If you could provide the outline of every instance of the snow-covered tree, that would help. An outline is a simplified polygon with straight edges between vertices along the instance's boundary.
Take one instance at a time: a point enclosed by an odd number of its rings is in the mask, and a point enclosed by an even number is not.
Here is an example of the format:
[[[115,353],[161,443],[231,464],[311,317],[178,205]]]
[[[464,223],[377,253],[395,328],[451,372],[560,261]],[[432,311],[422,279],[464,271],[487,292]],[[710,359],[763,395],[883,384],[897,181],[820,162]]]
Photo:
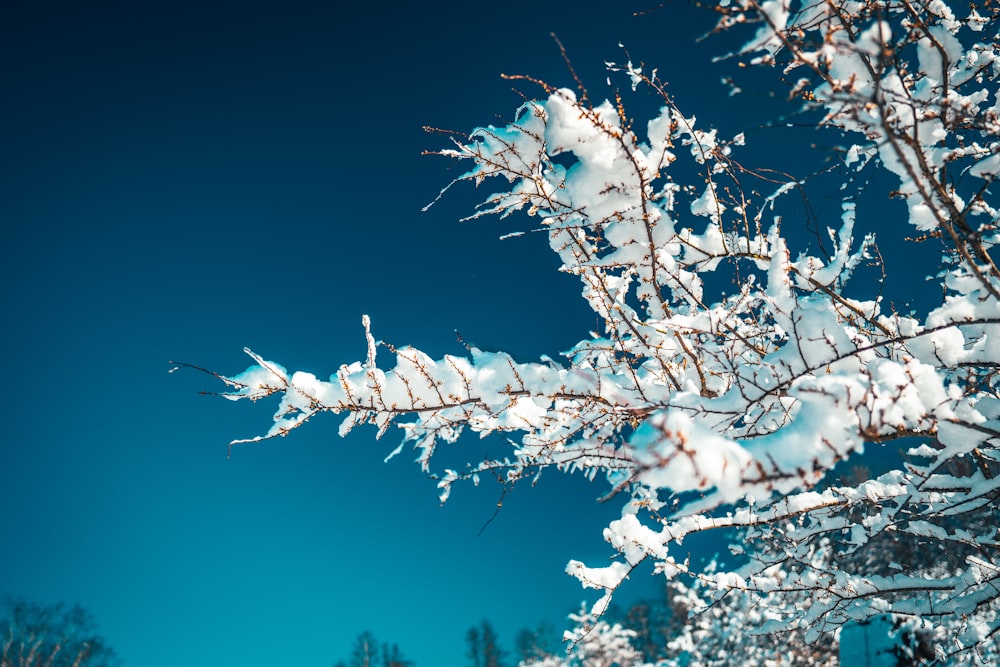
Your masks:
[[[565,633],[565,638],[571,647],[567,655],[545,655],[520,662],[519,667],[637,667],[648,664],[643,661],[641,652],[632,645],[637,633],[617,623],[610,623],[583,608],[579,614],[571,614],[569,618],[573,627]]]
[[[643,124],[629,117],[622,93],[598,104],[581,84],[574,90],[540,84],[541,98],[524,104],[509,125],[480,127],[439,153],[470,165],[460,180],[497,186],[472,217],[528,213],[602,324],[558,359],[521,364],[506,354],[478,350],[436,359],[416,349],[379,342],[364,317],[367,354],[326,379],[287,369],[248,350],[256,364],[226,380],[232,400],[281,396],[273,426],[261,439],[285,435],[321,411],[345,414],[341,432],[374,423],[379,438],[396,425],[424,469],[436,477],[444,501],[456,482],[489,473],[511,483],[550,468],[604,477],[624,507],[604,533],[619,558],[598,568],[571,561],[567,572],[603,594],[590,613],[601,615],[620,584],[644,561],[668,579],[690,575],[721,599],[734,594],[760,611],[763,631],[795,630],[811,643],[849,623],[885,613],[918,620],[940,636],[938,659],[987,662],[997,659],[999,571],[997,523],[1000,419],[1000,270],[995,262],[1000,164],[1000,7],[994,1],[961,5],[931,0],[719,0],[717,31],[743,31],[733,61],[733,93],[738,95],[737,64],[775,73],[788,87],[789,112],[823,132],[836,163],[814,180],[765,165],[754,171],[736,157],[754,152],[743,133],[731,137],[685,113],[657,72],[629,62],[608,66],[633,87],[658,97],[660,112]],[[882,263],[876,240],[940,249],[925,272],[932,288],[906,313],[891,304],[912,294],[882,294],[878,282],[850,280],[874,261],[885,276],[908,267]],[[459,470],[435,470],[434,448],[467,432],[506,435],[512,444],[508,454]],[[743,558],[732,566],[703,572],[678,556],[681,541],[696,533],[729,531]],[[833,178],[839,216],[816,246],[802,244],[804,221],[792,193],[810,194]],[[851,485],[831,481],[833,466],[873,448],[903,448],[908,452],[890,472]],[[900,539],[922,555],[948,554],[948,558],[883,558]]]

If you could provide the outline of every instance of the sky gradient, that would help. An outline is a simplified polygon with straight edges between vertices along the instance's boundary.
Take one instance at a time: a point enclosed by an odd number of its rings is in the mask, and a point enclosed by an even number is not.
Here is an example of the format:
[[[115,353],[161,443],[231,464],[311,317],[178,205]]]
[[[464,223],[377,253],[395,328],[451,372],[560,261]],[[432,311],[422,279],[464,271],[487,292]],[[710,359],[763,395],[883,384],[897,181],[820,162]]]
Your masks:
[[[515,631],[545,618],[557,624],[584,599],[595,599],[562,571],[570,557],[597,565],[611,554],[600,533],[618,507],[596,502],[606,486],[547,473],[536,488],[516,487],[485,531],[501,493],[497,484],[457,487],[445,507],[408,452],[383,464],[399,440],[391,433],[377,444],[368,428],[339,440],[336,417],[318,419],[287,439],[237,447],[227,460],[227,443],[266,431],[274,405],[243,405],[197,394],[222,387],[195,371],[167,374],[171,358],[233,375],[248,366],[244,345],[286,366],[323,375],[366,354],[360,316],[370,314],[376,338],[437,354],[462,352],[454,331],[474,345],[528,359],[565,350],[596,326],[573,278],[555,273],[557,261],[537,234],[499,242],[501,233],[530,227],[524,220],[459,222],[487,192],[457,186],[428,212],[420,212],[457,173],[446,159],[420,154],[447,145],[421,126],[462,130],[512,117],[521,100],[500,73],[529,74],[562,86],[573,83],[550,33],[557,33],[581,76],[604,96],[604,60],[622,60],[621,41],[636,59],[656,64],[688,110],[737,124],[709,57],[727,47],[693,43],[712,18],[683,4],[635,18],[654,4],[557,1],[507,6],[468,2],[355,4],[276,2],[26,3],[7,9],[0,25],[0,68],[4,87],[0,208],[7,241],[0,247],[4,311],[4,437],[0,446],[0,500],[6,548],[0,550],[0,593],[46,603],[80,603],[95,614],[102,633],[129,666],[323,666],[347,656],[353,636],[366,629],[400,647],[420,667],[462,667],[465,629],[486,617],[510,649]],[[462,463],[503,444],[491,440],[448,455]],[[657,594],[658,581],[643,574],[623,598]]]

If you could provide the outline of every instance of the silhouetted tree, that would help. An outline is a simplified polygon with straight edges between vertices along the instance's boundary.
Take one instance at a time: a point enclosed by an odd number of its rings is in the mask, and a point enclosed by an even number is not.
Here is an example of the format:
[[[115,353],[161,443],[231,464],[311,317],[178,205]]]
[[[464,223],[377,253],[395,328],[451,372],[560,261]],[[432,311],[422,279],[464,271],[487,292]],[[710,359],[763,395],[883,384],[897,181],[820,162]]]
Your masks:
[[[366,630],[357,636],[352,646],[350,658],[348,662],[341,660],[335,663],[333,667],[414,667],[414,663],[403,656],[398,644],[379,642],[373,633]]]
[[[553,625],[547,621],[541,621],[532,629],[524,628],[519,631],[515,639],[515,646],[519,662],[524,662],[541,659],[561,652],[561,643]]]
[[[478,627],[474,626],[469,629],[466,636],[468,647],[467,656],[472,667],[504,667],[505,651],[499,646],[497,636],[490,622],[484,619]]]
[[[68,607],[62,604],[46,606],[21,599],[5,599],[0,610],[0,667],[109,667],[118,663],[115,653],[96,632],[96,623],[91,615],[79,605]]]
[[[631,644],[642,654],[644,661],[653,662],[665,657],[665,649],[666,643],[669,638],[671,615],[665,602],[653,600],[643,600],[630,607],[623,620],[623,625],[636,633]]]
[[[382,644],[382,661],[383,667],[413,667],[414,663],[403,656],[397,644]]]
[[[377,667],[379,654],[378,649],[378,642],[374,636],[370,631],[363,631],[356,639],[352,649],[350,667]]]
[[[480,633],[477,627],[473,626],[468,631],[466,635],[466,641],[468,645],[467,656],[469,658],[471,667],[482,667],[481,656],[482,653]]]

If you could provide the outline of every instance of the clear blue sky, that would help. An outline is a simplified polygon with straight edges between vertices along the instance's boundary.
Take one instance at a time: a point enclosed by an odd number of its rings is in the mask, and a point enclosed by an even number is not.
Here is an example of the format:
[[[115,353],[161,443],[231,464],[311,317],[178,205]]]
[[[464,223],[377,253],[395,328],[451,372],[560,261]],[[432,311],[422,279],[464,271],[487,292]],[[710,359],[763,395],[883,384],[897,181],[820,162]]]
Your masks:
[[[371,429],[337,439],[338,418],[319,419],[287,439],[237,448],[227,461],[227,442],[266,431],[273,405],[238,405],[196,393],[220,388],[196,372],[168,375],[168,359],[179,359],[233,374],[248,365],[244,345],[274,360],[323,375],[365,355],[360,315],[371,314],[376,337],[440,354],[461,352],[453,331],[480,346],[530,358],[567,348],[594,327],[573,279],[555,274],[556,261],[536,234],[501,242],[496,237],[525,221],[458,223],[482,193],[458,187],[427,214],[420,211],[456,173],[446,160],[419,154],[445,145],[420,126],[465,130],[512,115],[521,100],[499,73],[526,73],[563,86],[572,82],[548,33],[558,32],[581,75],[603,96],[603,60],[620,59],[619,40],[638,58],[657,65],[692,112],[733,114],[706,59],[722,45],[692,46],[711,17],[682,4],[640,19],[630,14],[654,3],[553,1],[508,5],[464,2],[412,3],[209,2],[25,3],[7,8],[0,29],[0,64],[3,86],[0,179],[4,375],[0,451],[0,592],[43,602],[78,602],[96,614],[102,632],[129,666],[324,666],[347,654],[352,638],[365,628],[398,645],[421,667],[462,667],[465,629],[488,616],[510,647],[515,630],[544,618],[557,623],[589,595],[561,571],[570,557],[598,563],[610,555],[600,531],[618,508],[595,502],[606,487],[551,474],[508,495],[499,517],[482,533],[501,491],[495,484],[457,488],[444,508],[408,453],[382,464],[396,437],[373,443]],[[659,582],[644,575],[629,589],[632,596],[654,595]]]

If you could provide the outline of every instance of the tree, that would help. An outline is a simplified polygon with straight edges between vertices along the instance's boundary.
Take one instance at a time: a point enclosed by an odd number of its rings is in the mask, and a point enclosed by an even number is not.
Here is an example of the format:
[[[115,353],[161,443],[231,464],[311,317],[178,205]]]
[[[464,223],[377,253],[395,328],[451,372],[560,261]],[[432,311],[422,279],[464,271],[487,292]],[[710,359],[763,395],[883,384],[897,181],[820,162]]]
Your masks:
[[[666,648],[668,641],[681,632],[688,619],[686,608],[681,614],[674,608],[672,596],[678,582],[666,582],[660,589],[660,597],[637,600],[619,618],[622,625],[635,633],[632,644],[641,654],[644,662],[655,663],[668,656]]]
[[[488,620],[484,619],[479,626],[474,626],[469,629],[466,636],[468,647],[467,654],[471,667],[503,667],[504,663],[505,651],[499,646],[498,638],[492,625]]]
[[[516,634],[515,643],[519,663],[540,659],[556,653],[560,647],[559,637],[556,633],[554,626],[547,621],[541,621],[533,628],[523,628]]]
[[[356,638],[352,646],[350,660],[346,663],[342,660],[335,663],[335,667],[412,667],[414,663],[404,657],[398,645],[381,642],[369,631],[363,631]]]
[[[352,648],[350,664],[350,667],[376,667],[379,659],[379,643],[371,632],[365,631],[358,635]]]
[[[677,624],[676,631],[665,645],[666,659],[658,664],[662,667],[723,667],[734,663],[775,666],[780,665],[793,665],[805,667],[838,667],[838,646],[835,635],[824,637],[822,641],[808,642],[798,627],[780,634],[759,632],[768,625],[771,605],[781,606],[781,599],[764,599],[735,589],[722,599],[715,599],[713,588],[697,580],[692,588],[676,581],[671,584],[672,607],[679,618],[690,618],[690,622]],[[862,662],[844,664],[866,664]]]
[[[397,644],[382,644],[382,655],[383,667],[413,667],[413,662],[405,658]]]
[[[637,633],[617,623],[610,623],[583,609],[577,614],[571,614],[569,618],[574,627],[566,633],[566,638],[570,643],[570,650],[566,656],[544,655],[520,662],[520,667],[645,667],[650,664],[643,660],[642,654],[633,644]]]
[[[379,642],[372,632],[364,631],[358,635],[353,644],[349,662],[340,661],[336,663],[338,667],[412,667],[413,663],[404,657],[398,645]]]
[[[0,667],[109,667],[118,663],[115,653],[96,632],[96,624],[92,616],[80,606],[67,607],[61,604],[45,606],[19,599],[5,599],[0,615]]]
[[[482,654],[482,644],[478,628],[474,626],[469,628],[466,635],[466,641],[468,646],[466,655],[470,662],[470,667],[483,667]]]
[[[500,183],[472,217],[528,212],[602,324],[557,360],[518,364],[510,355],[469,348],[466,355],[435,359],[416,349],[377,342],[365,317],[366,358],[341,367],[327,382],[249,353],[256,363],[240,375],[225,378],[231,400],[281,396],[271,429],[253,441],[287,434],[321,411],[346,414],[341,431],[374,423],[379,438],[396,424],[446,498],[455,482],[488,473],[512,484],[547,467],[605,477],[624,510],[604,533],[619,558],[602,568],[571,561],[567,572],[603,594],[590,612],[599,617],[630,572],[645,561],[666,578],[690,577],[715,599],[739,598],[761,612],[764,632],[795,631],[812,644],[847,624],[886,614],[909,620],[939,637],[936,660],[990,663],[998,654],[1000,443],[1000,270],[996,263],[998,208],[995,182],[1000,171],[999,5],[985,1],[960,10],[940,0],[730,0],[719,3],[717,33],[735,31],[742,46],[725,57],[764,73],[777,69],[797,124],[812,124],[834,148],[813,153],[819,167],[794,176],[768,166],[752,169],[735,157],[753,151],[744,132],[729,136],[686,115],[657,72],[629,61],[609,68],[662,107],[647,124],[636,123],[626,113],[627,90],[597,104],[580,81],[575,91],[516,76],[541,87],[541,98],[524,104],[509,125],[480,127],[439,154],[471,164],[461,181]],[[925,272],[935,289],[901,311],[892,304],[913,294],[882,294],[889,277],[907,267],[884,262],[872,230],[932,254]],[[460,470],[433,470],[435,446],[467,431],[510,436],[510,453]],[[684,537],[709,531],[727,533],[741,561],[706,572],[675,555]],[[902,446],[908,453],[888,472],[857,483],[833,483],[835,466],[868,450]],[[796,201],[836,198],[838,219],[807,220]],[[900,540],[925,557],[912,561],[884,557]],[[802,240],[808,222],[826,230],[809,244]],[[379,350],[395,355],[394,364],[379,365]]]

